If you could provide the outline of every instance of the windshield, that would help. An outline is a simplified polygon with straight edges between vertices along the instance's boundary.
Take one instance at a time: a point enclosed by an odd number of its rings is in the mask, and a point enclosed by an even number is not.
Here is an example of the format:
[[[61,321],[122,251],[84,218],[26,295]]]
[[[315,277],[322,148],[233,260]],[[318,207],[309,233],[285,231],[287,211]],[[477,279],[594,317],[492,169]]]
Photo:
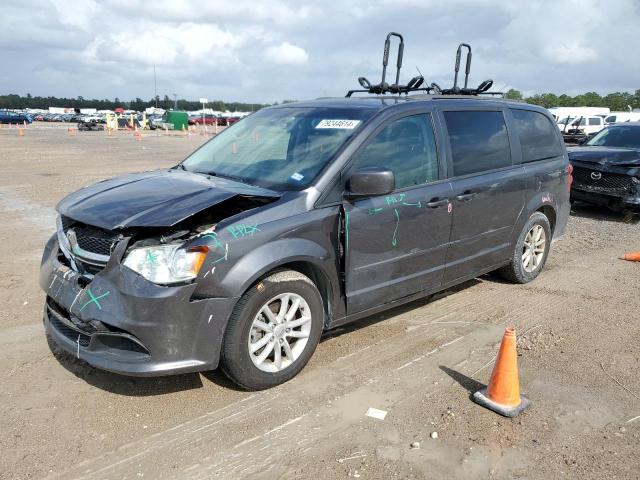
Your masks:
[[[576,117],[565,117],[558,121],[557,123],[562,124],[568,124],[572,122],[572,121],[576,119]]]
[[[605,128],[588,141],[586,145],[593,146],[601,146],[627,148],[640,148],[640,126],[616,126]]]
[[[261,110],[226,129],[188,157],[182,164],[187,170],[212,174],[275,190],[298,190],[310,184],[337,151],[364,123],[376,110],[370,109],[284,107]]]

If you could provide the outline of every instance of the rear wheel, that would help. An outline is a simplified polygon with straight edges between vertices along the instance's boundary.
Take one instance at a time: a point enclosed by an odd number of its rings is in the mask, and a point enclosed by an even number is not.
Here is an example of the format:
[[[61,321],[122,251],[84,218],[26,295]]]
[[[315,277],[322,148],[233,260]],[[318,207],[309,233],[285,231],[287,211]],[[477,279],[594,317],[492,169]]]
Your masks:
[[[222,352],[222,367],[225,372],[235,383],[248,390],[258,390],[272,387],[285,382],[294,377],[306,364],[317,346],[323,329],[324,317],[323,303],[319,292],[311,280],[307,277],[295,271],[281,271],[269,276],[250,288],[239,301],[230,319],[225,335]]]
[[[542,212],[535,212],[529,219],[525,225],[515,245],[514,250],[510,264],[500,269],[499,273],[505,278],[516,283],[527,283],[533,280],[538,276],[546,261],[549,251],[551,240],[551,231],[548,219]]]

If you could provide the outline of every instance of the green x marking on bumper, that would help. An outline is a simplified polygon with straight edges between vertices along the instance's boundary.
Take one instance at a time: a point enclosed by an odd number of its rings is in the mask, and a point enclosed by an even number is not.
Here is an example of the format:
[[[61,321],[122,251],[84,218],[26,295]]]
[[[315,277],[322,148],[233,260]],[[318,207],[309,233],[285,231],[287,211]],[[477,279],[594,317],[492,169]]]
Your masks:
[[[107,292],[96,297],[92,292],[90,288],[86,290],[89,296],[90,296],[90,300],[85,303],[80,309],[80,312],[91,303],[95,303],[99,310],[103,309],[102,308],[100,303],[101,302],[97,301],[109,295],[110,291],[107,291]]]

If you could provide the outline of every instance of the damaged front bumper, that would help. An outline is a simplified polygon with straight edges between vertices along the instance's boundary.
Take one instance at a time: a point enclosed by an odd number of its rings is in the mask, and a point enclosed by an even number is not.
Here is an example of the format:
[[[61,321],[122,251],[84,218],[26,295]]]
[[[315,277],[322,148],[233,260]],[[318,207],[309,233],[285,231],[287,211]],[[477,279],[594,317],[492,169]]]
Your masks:
[[[44,312],[45,327],[52,339],[64,350],[96,367],[117,373],[135,376],[151,376],[217,369],[224,330],[238,298],[193,298],[196,283],[167,287],[154,284],[112,259],[103,270],[88,278],[68,267],[55,235],[49,239],[44,251],[40,273],[39,283],[47,295]]]
[[[605,206],[615,211],[629,210],[640,214],[640,195],[625,195],[623,196],[604,193],[600,191],[592,190],[585,188],[578,188],[572,187],[571,192],[571,197],[572,199],[596,205]]]

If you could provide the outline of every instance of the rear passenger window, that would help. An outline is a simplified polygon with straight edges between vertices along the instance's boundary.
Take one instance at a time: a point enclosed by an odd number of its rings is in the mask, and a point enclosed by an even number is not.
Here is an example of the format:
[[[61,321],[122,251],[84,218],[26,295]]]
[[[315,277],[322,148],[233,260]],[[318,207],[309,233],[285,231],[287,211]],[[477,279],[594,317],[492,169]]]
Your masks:
[[[453,169],[453,176],[459,176],[496,169],[512,165],[507,131],[502,111],[451,111],[444,113],[452,151]]]
[[[589,121],[589,125],[600,125],[601,123],[601,119],[599,118],[590,118]]]
[[[533,111],[512,109],[516,130],[520,139],[522,150],[523,162],[528,162],[550,158],[562,155],[563,151],[556,131],[557,127],[551,123],[546,116],[538,112]]]

